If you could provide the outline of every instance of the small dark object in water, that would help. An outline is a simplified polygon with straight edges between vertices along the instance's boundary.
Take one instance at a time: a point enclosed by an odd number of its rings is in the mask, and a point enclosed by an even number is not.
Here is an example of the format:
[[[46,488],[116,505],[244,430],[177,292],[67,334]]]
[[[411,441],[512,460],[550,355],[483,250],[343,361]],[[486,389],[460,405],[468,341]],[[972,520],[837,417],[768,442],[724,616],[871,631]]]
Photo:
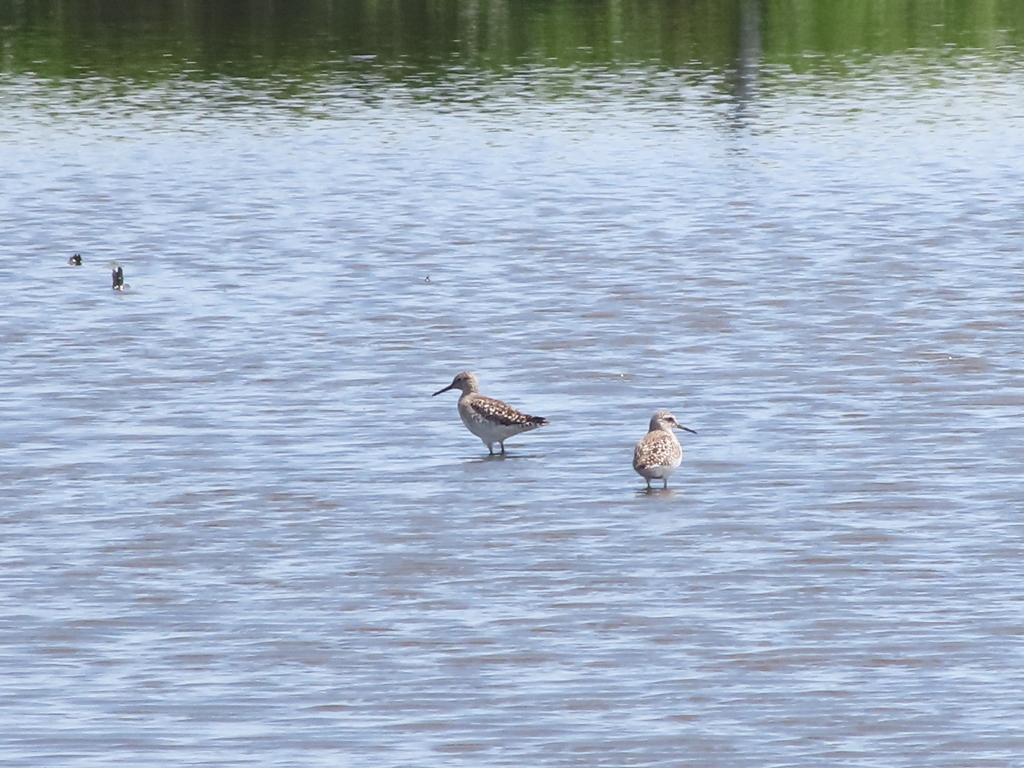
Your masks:
[[[74,266],[78,266],[82,265],[82,258],[80,254],[74,253],[68,260],[68,264]]]
[[[119,265],[112,268],[112,289],[120,291],[124,290],[126,287],[124,283],[123,268]]]

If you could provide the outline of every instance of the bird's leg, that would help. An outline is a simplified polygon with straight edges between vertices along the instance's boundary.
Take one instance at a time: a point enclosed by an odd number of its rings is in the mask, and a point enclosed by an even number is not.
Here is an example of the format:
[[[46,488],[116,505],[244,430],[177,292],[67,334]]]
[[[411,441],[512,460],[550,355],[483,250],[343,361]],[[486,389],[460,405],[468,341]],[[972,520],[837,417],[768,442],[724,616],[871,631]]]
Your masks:
[[[494,452],[492,447],[492,443],[487,443],[487,446],[489,451],[489,455],[494,455]]]
[[[505,454],[506,453],[503,441],[500,441],[499,443],[501,447],[501,454]]]

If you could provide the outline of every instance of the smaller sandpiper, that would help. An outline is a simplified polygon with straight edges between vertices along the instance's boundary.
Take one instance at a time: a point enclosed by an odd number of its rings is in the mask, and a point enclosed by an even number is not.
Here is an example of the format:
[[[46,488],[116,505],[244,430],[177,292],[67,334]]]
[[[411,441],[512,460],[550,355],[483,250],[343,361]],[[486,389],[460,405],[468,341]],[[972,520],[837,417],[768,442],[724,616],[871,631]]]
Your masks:
[[[118,262],[114,261],[109,264],[112,271],[112,289],[116,291],[126,291],[130,289],[130,285],[124,283],[124,276],[122,267]]]
[[[696,434],[694,430],[679,424],[673,414],[668,411],[660,410],[655,413],[651,419],[648,434],[635,445],[633,467],[647,481],[647,489],[651,489],[651,479],[663,479],[663,488],[667,488],[667,478],[680,466],[682,459],[682,448],[673,431],[674,427]]]
[[[549,424],[545,418],[525,414],[503,402],[480,394],[478,380],[472,372],[467,371],[458,374],[450,385],[432,394],[432,397],[454,388],[461,390],[462,394],[458,401],[458,410],[461,418],[467,429],[482,440],[487,446],[490,454],[494,454],[493,443],[498,442],[501,448],[501,454],[505,454],[504,441],[512,436]]]

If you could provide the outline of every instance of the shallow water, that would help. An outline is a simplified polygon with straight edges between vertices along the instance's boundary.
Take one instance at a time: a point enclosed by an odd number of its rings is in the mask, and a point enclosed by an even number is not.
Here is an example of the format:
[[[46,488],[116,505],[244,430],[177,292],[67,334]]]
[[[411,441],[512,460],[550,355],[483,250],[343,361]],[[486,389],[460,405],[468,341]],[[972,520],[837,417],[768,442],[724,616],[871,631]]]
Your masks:
[[[686,765],[1015,766],[1024,752],[1022,513],[1024,81],[1017,50],[991,57],[967,50],[831,59],[806,71],[763,63],[729,78],[716,70],[526,64],[500,72],[456,71],[423,85],[324,74],[293,89],[224,77],[132,84],[101,77],[60,80],[11,71],[0,77],[3,156],[0,454],[3,756],[9,765]],[[509,455],[495,458],[458,421],[453,393],[429,397],[466,367],[480,375],[483,392],[550,419],[552,425],[508,441]],[[645,494],[629,456],[654,410],[666,407],[699,434],[682,436],[686,456],[668,491]],[[123,264],[130,293],[110,291],[109,260]]]

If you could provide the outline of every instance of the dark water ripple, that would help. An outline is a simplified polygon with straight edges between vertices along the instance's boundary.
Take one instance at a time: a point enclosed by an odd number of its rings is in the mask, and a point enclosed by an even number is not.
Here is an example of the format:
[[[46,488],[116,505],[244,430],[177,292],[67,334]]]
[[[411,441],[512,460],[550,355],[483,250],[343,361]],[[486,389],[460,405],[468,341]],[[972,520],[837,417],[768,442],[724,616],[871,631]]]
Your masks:
[[[1013,72],[937,70],[935,87],[919,88],[898,60],[846,83],[767,74],[762,93],[739,114],[701,83],[645,73],[592,82],[605,98],[528,100],[509,90],[461,107],[386,90],[373,107],[328,95],[316,114],[241,96],[228,84],[198,86],[194,111],[181,91],[83,99],[65,122],[52,122],[63,97],[25,80],[4,82],[19,98],[0,120],[5,152],[0,355],[4,388],[0,463],[4,756],[15,765],[688,765],[1011,766],[1023,755],[1021,450],[1024,188],[1021,78]],[[511,456],[492,460],[456,420],[454,397],[428,395],[471,366],[488,392],[549,418],[552,426],[510,441]],[[629,465],[631,445],[660,406],[696,430],[670,492],[645,496]],[[131,293],[111,292],[106,261],[124,263]]]

